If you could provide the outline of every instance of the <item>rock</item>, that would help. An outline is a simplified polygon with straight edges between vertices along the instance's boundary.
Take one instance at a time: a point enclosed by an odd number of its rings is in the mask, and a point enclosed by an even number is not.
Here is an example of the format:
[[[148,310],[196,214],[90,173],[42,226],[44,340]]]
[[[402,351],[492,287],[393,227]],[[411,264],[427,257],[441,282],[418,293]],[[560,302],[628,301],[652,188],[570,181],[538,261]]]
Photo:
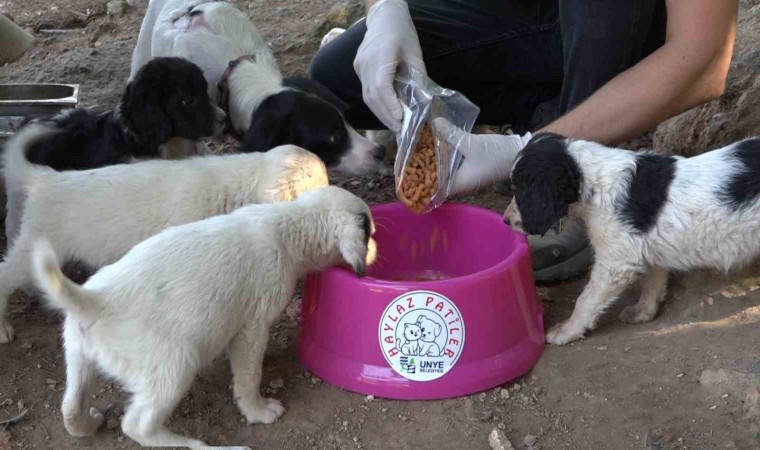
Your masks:
[[[510,398],[510,395],[508,389],[502,388],[499,392],[501,399],[506,400]]]
[[[488,440],[490,446],[492,450],[514,450],[514,448],[509,440],[506,436],[504,432],[498,429],[493,429],[489,435]]]
[[[107,2],[106,8],[107,16],[112,17],[119,17],[123,15],[125,11],[128,3],[124,0],[111,0]]]
[[[0,42],[4,42],[0,49],[0,65],[15,61],[21,57],[35,42],[35,36],[31,33],[15,24],[12,20],[0,13]]]
[[[760,374],[727,369],[721,369],[717,370],[707,370],[703,371],[700,377],[700,384],[712,394],[717,395],[729,394],[734,397],[743,399],[743,410],[745,418],[750,419],[760,417]]]
[[[734,53],[724,95],[719,99],[690,110],[665,122],[658,127],[654,135],[654,148],[665,153],[691,156],[732,143],[750,136],[760,135],[760,56],[760,0],[744,0],[740,12]]]
[[[364,3],[360,0],[340,0],[330,9],[322,22],[315,31],[315,36],[320,39],[334,28],[347,28],[361,18],[364,14]]]
[[[532,448],[537,440],[537,437],[533,435],[529,434],[524,437],[523,442],[526,447],[531,448]]]
[[[283,378],[278,378],[271,381],[270,380],[269,386],[273,389],[275,390],[283,388],[285,384]]]

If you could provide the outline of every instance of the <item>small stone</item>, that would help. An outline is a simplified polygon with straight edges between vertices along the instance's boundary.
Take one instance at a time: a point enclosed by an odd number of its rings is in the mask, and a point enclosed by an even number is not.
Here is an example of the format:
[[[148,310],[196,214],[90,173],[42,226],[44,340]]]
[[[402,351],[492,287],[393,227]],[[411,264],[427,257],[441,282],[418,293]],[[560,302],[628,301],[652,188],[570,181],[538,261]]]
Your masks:
[[[499,394],[501,398],[501,399],[506,400],[510,398],[510,395],[508,389],[506,389],[502,388],[501,390],[500,388]]]
[[[725,399],[729,397],[731,395],[727,393],[722,395],[721,394],[721,398],[724,398]]]
[[[607,350],[607,346],[599,346],[595,348],[600,351],[605,351]]]
[[[364,401],[368,403],[373,402],[375,398],[374,395],[367,395],[369,396],[365,397]]]
[[[511,388],[515,391],[519,391],[521,388],[521,387],[519,383],[517,383]]]
[[[357,443],[358,442],[358,438],[357,436],[353,436],[353,442]]]
[[[22,349],[31,349],[32,347],[32,343],[28,341],[25,342],[20,345],[21,350]]]
[[[53,379],[48,378],[47,380],[46,378],[46,384],[51,385],[51,384],[54,385],[58,383],[58,381]]]
[[[508,439],[503,431],[497,429],[493,429],[489,435],[488,440],[490,446],[492,450],[515,450],[511,443]]]
[[[385,414],[386,412],[387,414],[388,409],[389,408],[381,408],[381,413]]]
[[[484,393],[479,394],[479,399],[480,401],[484,401],[487,397],[487,394],[483,392]]]
[[[500,422],[497,424],[497,428],[500,430],[505,430],[506,428],[506,424],[504,422]]]
[[[19,411],[23,411],[25,407],[25,404],[23,400],[19,400],[17,404],[17,407]]]
[[[684,373],[681,372],[681,373],[676,374],[676,378],[680,378],[684,377]]]
[[[626,353],[631,350],[632,347],[628,346],[629,347],[625,347],[623,351]]]
[[[714,299],[712,297],[708,297],[707,299],[707,303],[710,305],[713,305],[714,303]]]
[[[345,428],[349,427],[348,426],[348,421],[343,421],[342,423],[342,427]]]
[[[532,447],[535,442],[536,442],[537,438],[536,436],[529,434],[527,435],[526,435],[523,441],[524,445],[529,446],[527,447]]]
[[[355,411],[355,409],[353,408],[348,408],[348,412],[353,414]]]
[[[718,408],[717,407],[716,405],[713,405],[709,407],[710,410],[714,410]]]
[[[117,439],[117,442],[121,443],[124,442],[124,438],[123,436],[119,436]]]
[[[732,285],[720,292],[723,297],[730,299],[743,297],[748,293],[743,288],[737,285]]]
[[[276,378],[278,379],[271,380],[269,384],[270,387],[275,390],[283,388],[285,384],[283,378]]]
[[[312,377],[311,379],[311,383],[314,385],[321,383],[321,381],[320,379],[316,377]]]
[[[107,12],[108,17],[114,17],[114,16],[118,17],[123,15],[127,5],[124,0],[111,0],[106,4]]]

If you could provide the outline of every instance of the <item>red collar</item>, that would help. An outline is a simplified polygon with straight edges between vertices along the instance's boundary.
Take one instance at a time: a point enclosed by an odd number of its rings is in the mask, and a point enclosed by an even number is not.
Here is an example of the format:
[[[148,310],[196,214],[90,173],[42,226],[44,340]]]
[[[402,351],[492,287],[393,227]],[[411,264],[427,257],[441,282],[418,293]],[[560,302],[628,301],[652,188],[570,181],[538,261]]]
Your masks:
[[[226,116],[228,132],[233,138],[239,142],[242,142],[242,138],[235,128],[231,119],[231,115],[229,111],[229,97],[228,80],[234,70],[239,64],[245,60],[256,61],[252,55],[244,55],[230,62],[217,86],[219,93],[219,107],[225,112]]]

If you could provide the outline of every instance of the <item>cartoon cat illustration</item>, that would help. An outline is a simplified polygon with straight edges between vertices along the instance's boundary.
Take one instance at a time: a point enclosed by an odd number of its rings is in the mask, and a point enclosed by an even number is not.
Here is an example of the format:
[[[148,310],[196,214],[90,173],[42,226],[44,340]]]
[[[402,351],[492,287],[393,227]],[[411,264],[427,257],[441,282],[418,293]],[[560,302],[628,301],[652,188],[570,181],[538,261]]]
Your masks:
[[[444,353],[435,341],[442,331],[442,326],[438,323],[429,319],[424,315],[420,315],[417,320],[416,325],[418,326],[421,333],[419,340],[419,356],[427,356],[438,357]]]
[[[419,355],[419,346],[418,342],[422,333],[419,325],[412,323],[404,323],[404,333],[403,331],[404,339],[403,343],[398,337],[396,340],[396,346],[402,354],[407,355],[415,356]]]

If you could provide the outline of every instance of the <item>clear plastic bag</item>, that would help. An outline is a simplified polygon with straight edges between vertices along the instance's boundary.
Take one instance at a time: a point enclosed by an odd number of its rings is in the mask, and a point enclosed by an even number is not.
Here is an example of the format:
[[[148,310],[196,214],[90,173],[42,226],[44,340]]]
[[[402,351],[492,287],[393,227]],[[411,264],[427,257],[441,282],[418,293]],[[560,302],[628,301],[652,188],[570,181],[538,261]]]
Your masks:
[[[404,111],[401,131],[397,135],[397,154],[394,169],[397,196],[409,209],[417,213],[425,213],[442,205],[449,196],[452,180],[463,159],[463,155],[459,150],[459,142],[451,144],[437,134],[434,120],[441,117],[470,133],[480,110],[461,93],[440,87],[422,73],[412,70],[409,75],[398,75],[395,81],[395,88]],[[430,130],[423,133],[427,125]]]

